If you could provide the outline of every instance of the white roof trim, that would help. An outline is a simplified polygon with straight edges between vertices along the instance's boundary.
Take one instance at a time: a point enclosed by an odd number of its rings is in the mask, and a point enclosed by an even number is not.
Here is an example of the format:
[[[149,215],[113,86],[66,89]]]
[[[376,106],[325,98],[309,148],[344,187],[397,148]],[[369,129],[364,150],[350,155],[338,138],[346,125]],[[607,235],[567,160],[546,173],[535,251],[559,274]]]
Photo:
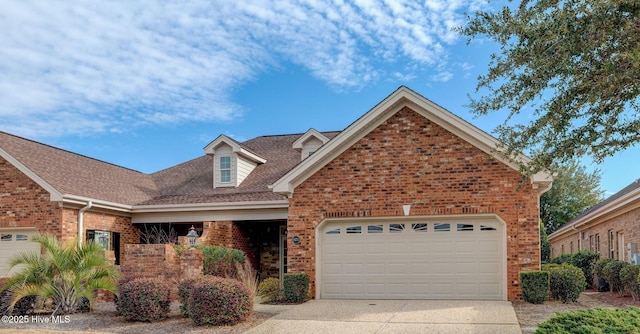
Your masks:
[[[516,171],[520,171],[518,162],[503,157],[495,153],[501,143],[493,137],[436,104],[406,87],[402,86],[349,126],[311,156],[303,161],[270,186],[274,192],[290,195],[297,186],[351,146],[400,110],[406,106],[419,113],[428,119],[485,152],[493,156]],[[550,173],[540,172],[530,178],[536,187],[541,184],[547,188],[553,178]],[[518,159],[525,163],[531,160],[523,155],[519,155]]]
[[[311,138],[316,138],[321,141],[324,144],[329,141],[329,138],[328,138],[316,130],[312,128],[311,128],[299,138],[295,141],[294,140],[293,147],[295,149],[302,149],[305,142]]]
[[[620,214],[640,206],[640,188],[638,188],[613,201],[602,206],[582,217],[565,225],[548,236],[550,241],[569,232],[574,232],[576,227],[585,225],[621,209],[626,208]],[[632,204],[636,201],[636,205]]]
[[[44,189],[50,193],[50,201],[61,201],[63,198],[62,194],[55,188],[19,161],[10,154],[1,148],[0,149],[0,155],[11,164]]]
[[[224,135],[219,135],[215,140],[210,143],[204,148],[205,154],[214,155],[217,147],[221,144],[225,144],[231,147],[233,152],[241,155],[249,159],[258,163],[265,163],[267,160],[245,149],[236,141]]]
[[[154,205],[142,205],[134,206],[131,213],[179,212],[192,211],[210,211],[233,210],[273,209],[288,209],[288,200],[284,199],[285,200],[264,201],[230,202],[208,203],[184,204]]]

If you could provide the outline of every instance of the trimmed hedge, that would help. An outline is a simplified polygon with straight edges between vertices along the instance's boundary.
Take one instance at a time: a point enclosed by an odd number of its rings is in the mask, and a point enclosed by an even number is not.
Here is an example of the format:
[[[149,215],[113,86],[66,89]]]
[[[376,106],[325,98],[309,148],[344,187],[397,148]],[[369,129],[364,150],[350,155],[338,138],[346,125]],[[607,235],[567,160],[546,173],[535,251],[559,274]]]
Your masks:
[[[605,265],[602,271],[604,275],[605,280],[609,283],[612,291],[618,291],[620,295],[624,295],[624,288],[622,282],[620,278],[620,272],[624,267],[629,265],[629,263],[617,260],[612,260]]]
[[[629,307],[624,309],[617,309],[613,310],[598,308],[561,313],[559,313],[545,322],[539,324],[535,333],[539,334],[554,333],[638,333],[640,326],[640,308],[634,307]]]
[[[640,273],[640,265],[627,265],[620,270],[619,276],[624,290],[630,293],[633,299],[637,301],[640,300],[640,286],[638,280]]]
[[[181,313],[184,318],[189,318],[188,306],[188,302],[192,288],[195,282],[199,279],[191,278],[189,279],[185,279],[181,281],[178,285],[178,295],[181,303],[180,308]]]
[[[261,303],[268,303],[278,301],[282,299],[283,291],[279,279],[271,277],[264,279],[259,285],[258,288],[258,294],[261,298]]]
[[[307,274],[303,273],[288,273],[283,275],[283,297],[286,302],[296,303],[300,303],[306,301],[309,291],[309,278]]]
[[[161,320],[167,318],[170,310],[170,301],[169,297],[171,288],[169,283],[158,278],[137,278],[121,283],[119,287],[119,294],[116,305],[117,313],[129,321],[142,321],[151,322]]]
[[[602,258],[595,262],[596,263],[594,267],[594,272],[598,278],[601,278],[606,280],[604,272],[604,267],[610,262],[614,260],[610,258]]]
[[[581,292],[585,291],[586,285],[585,278],[582,271],[577,267],[567,263],[560,265],[549,265],[545,266],[545,271],[549,271],[550,275],[550,290],[555,300],[560,300],[564,303],[572,302],[576,302],[579,297]]]
[[[525,301],[536,304],[541,304],[549,300],[550,284],[550,274],[546,271],[523,271],[519,274],[522,287],[522,294]]]
[[[581,269],[585,277],[586,282],[588,287],[592,287],[594,279],[593,273],[596,262],[600,256],[598,254],[592,251],[588,250],[580,250],[573,254],[563,254],[551,260],[551,263],[560,264],[564,263],[568,263],[573,265]]]
[[[240,282],[234,279],[230,279],[212,276],[207,276],[194,282],[188,300],[187,309],[190,317],[195,325],[234,325],[247,319],[251,314],[253,310],[253,301],[251,299],[249,290]]]

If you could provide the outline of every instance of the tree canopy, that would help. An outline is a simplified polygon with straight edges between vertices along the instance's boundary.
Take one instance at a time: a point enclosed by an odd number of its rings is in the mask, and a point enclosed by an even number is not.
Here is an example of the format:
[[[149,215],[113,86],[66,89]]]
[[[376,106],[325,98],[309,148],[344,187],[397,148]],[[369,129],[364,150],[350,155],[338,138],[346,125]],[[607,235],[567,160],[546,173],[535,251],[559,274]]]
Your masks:
[[[469,43],[481,36],[500,44],[500,54],[492,54],[487,75],[479,76],[476,91],[481,97],[471,99],[470,108],[477,114],[486,114],[493,111],[506,110],[509,114],[504,123],[495,130],[499,138],[505,145],[503,153],[507,156],[514,156],[519,152],[528,152],[534,162],[521,167],[529,175],[544,169],[555,163],[564,163],[584,155],[590,156],[597,162],[640,141],[640,117],[638,99],[640,92],[640,3],[632,0],[602,0],[530,1],[524,0],[519,3],[510,2],[497,12],[480,11],[469,17],[468,26],[458,28],[459,32],[469,37]],[[526,124],[514,123],[514,115],[525,114],[530,121]]]
[[[556,167],[558,171],[553,183],[551,189],[542,195],[540,201],[540,216],[547,233],[551,234],[559,228],[573,219],[583,212],[601,201],[604,193],[600,188],[601,175],[599,170],[589,173],[584,166],[575,161],[573,161]]]

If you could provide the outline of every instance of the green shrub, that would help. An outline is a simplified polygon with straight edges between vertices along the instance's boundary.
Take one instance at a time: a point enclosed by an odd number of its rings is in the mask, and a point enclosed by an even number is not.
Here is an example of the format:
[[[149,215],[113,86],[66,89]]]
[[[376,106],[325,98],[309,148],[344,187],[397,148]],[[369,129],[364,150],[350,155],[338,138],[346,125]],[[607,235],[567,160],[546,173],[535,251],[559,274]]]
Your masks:
[[[576,302],[581,292],[585,291],[586,285],[584,275],[580,269],[570,264],[565,263],[553,268],[549,271],[550,275],[550,289],[554,298],[554,299],[563,301],[563,303],[572,302]]]
[[[640,265],[627,265],[620,270],[619,276],[624,290],[630,293],[633,299],[637,301],[640,300],[640,286],[638,282],[638,278],[640,274]]]
[[[550,263],[555,264],[570,263],[572,255],[570,254],[562,254],[552,259],[551,258]]]
[[[546,271],[524,271],[520,273],[520,279],[522,286],[522,294],[525,301],[536,304],[541,304],[549,299],[550,285],[550,274]]]
[[[620,272],[622,268],[630,264],[625,262],[616,260],[612,260],[604,266],[603,271],[604,276],[605,280],[609,283],[612,291],[618,291],[622,296],[624,293],[624,289],[622,285],[622,282],[620,278]]]
[[[303,273],[288,273],[283,275],[283,297],[285,301],[293,303],[299,303],[303,302],[307,299],[309,290],[309,278],[307,274]]]
[[[598,260],[597,260],[595,265],[594,268],[594,272],[598,278],[601,278],[606,280],[604,272],[604,268],[607,264],[613,260],[614,259],[608,258],[602,258]]]
[[[119,286],[119,295],[116,306],[118,314],[122,316],[129,321],[145,321],[150,322],[160,320],[167,318],[170,308],[170,301],[169,296],[171,287],[169,283],[158,278],[137,278],[125,282]]]
[[[594,280],[593,269],[594,271],[595,264],[599,257],[598,253],[588,250],[581,250],[576,253],[572,255],[569,263],[581,269],[585,277],[586,282],[588,287],[592,287]]]
[[[181,306],[180,304],[180,309],[181,313],[184,318],[189,318],[188,306],[187,308],[189,297],[190,297],[190,293],[193,287],[193,284],[199,279],[191,278],[189,279],[185,279],[181,281],[178,285],[178,296],[180,300]]]
[[[550,272],[550,271],[558,268],[561,266],[558,264],[553,263],[549,264],[545,264],[541,266],[541,271],[545,271]]]
[[[203,271],[205,275],[210,275],[228,278],[233,278],[237,277],[236,263],[243,264],[245,260],[245,255],[241,250],[219,246],[198,246],[195,248],[202,250],[203,254]]]
[[[246,287],[240,282],[234,279],[230,279],[212,276],[206,276],[193,284],[191,292],[189,296],[187,309],[190,317],[195,325],[234,325],[247,319],[251,314],[253,310],[253,301],[250,297],[250,293]]]
[[[279,279],[271,277],[264,279],[259,285],[258,288],[258,296],[260,296],[263,303],[267,303],[281,300],[283,294]]]
[[[614,310],[597,308],[569,312],[563,313],[559,313],[545,322],[539,324],[535,333],[542,334],[553,333],[637,333],[640,326],[640,308],[634,307],[629,307],[624,309],[619,308]]]

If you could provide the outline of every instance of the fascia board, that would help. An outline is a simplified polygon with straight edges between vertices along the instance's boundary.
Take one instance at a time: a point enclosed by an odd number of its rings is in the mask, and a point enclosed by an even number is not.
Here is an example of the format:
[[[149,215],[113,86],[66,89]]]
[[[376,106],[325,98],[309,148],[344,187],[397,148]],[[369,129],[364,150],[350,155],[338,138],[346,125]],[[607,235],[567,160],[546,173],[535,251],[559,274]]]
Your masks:
[[[600,218],[615,211],[619,210],[636,202],[640,207],[640,188],[639,188],[593,211],[577,220],[566,225],[548,236],[549,240],[554,239],[574,230],[573,228],[579,225],[583,225]]]
[[[329,139],[318,131],[312,128],[311,127],[308,131],[295,141],[294,142],[292,146],[295,149],[302,149],[304,142],[308,140],[309,138],[314,137],[318,139],[323,142],[323,144],[329,141]]]
[[[140,205],[132,207],[132,213],[170,212],[202,211],[242,210],[267,209],[288,209],[288,200],[269,201],[237,202],[205,203],[189,204],[150,205]]]
[[[11,164],[44,189],[50,193],[50,201],[61,201],[63,197],[61,192],[60,192],[54,187],[43,179],[38,175],[27,167],[22,163],[7,152],[4,149],[0,148],[0,155]]]
[[[80,205],[85,205],[89,202],[92,202],[92,208],[99,208],[116,211],[130,213],[133,206],[119,203],[92,198],[77,195],[69,194],[63,194],[62,199],[63,203],[75,204]]]

